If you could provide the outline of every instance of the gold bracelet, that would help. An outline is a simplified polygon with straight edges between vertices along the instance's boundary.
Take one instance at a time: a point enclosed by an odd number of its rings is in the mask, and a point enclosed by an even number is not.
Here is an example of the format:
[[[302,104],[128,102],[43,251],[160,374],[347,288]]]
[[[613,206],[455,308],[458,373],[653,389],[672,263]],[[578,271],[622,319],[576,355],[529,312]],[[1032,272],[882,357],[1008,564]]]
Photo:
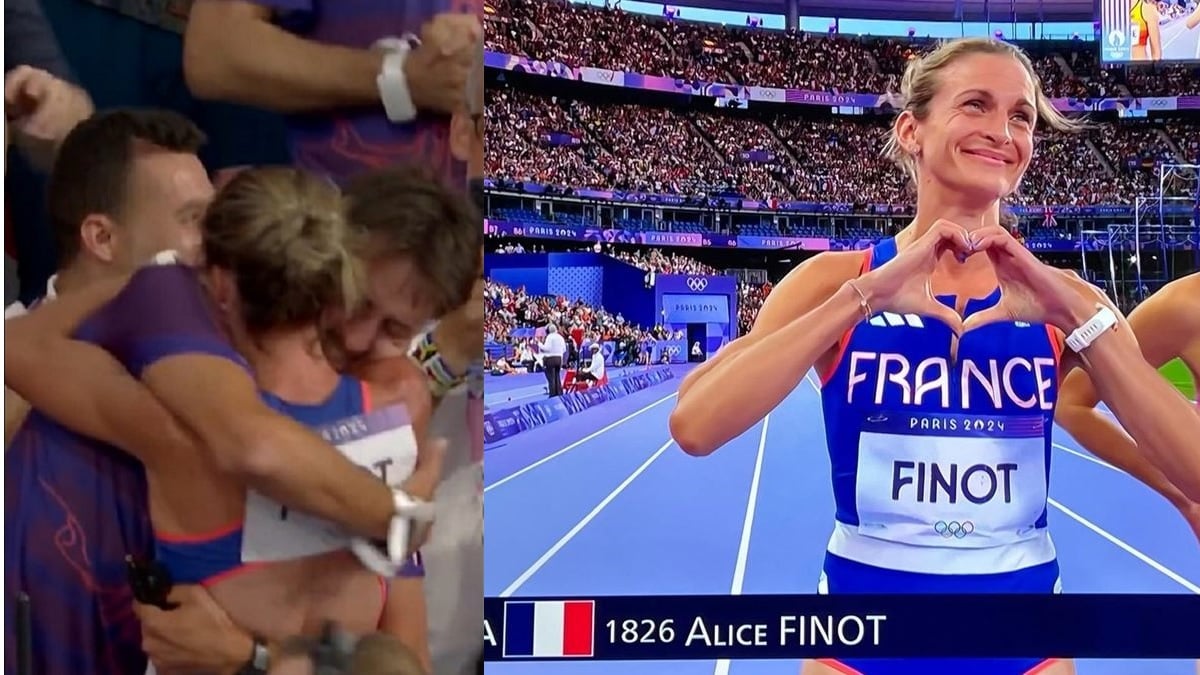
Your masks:
[[[860,300],[859,305],[864,314],[864,320],[869,320],[873,313],[865,295],[855,282],[853,279],[846,282],[859,296]]]

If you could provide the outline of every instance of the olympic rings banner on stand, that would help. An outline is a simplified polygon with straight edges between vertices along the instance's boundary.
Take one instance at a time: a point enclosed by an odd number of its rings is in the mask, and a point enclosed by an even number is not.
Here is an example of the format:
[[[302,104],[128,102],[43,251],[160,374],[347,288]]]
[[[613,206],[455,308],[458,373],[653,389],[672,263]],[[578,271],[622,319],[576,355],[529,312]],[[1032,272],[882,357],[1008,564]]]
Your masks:
[[[949,657],[966,658],[1092,658],[1183,659],[1200,657],[1200,641],[1196,640],[1196,617],[1200,615],[1200,595],[949,595],[815,595],[659,596],[576,598],[489,598],[485,600],[485,659],[489,661],[555,660],[565,658],[607,660],[668,660]]]
[[[605,402],[618,399],[658,384],[674,377],[671,368],[657,368],[648,371],[625,375],[605,385],[578,392],[566,393],[559,397],[540,400],[510,408],[484,412],[484,440],[486,445],[567,417]]]

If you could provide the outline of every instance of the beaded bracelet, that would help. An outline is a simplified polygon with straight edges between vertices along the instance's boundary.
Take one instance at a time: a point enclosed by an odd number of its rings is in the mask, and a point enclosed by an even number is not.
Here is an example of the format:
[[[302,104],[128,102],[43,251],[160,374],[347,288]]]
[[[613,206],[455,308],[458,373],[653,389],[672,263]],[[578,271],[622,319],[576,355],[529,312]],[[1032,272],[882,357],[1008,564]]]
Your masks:
[[[441,398],[454,389],[466,382],[466,376],[455,376],[440,353],[437,345],[433,340],[431,331],[424,334],[419,341],[415,344],[410,352],[410,356],[425,373],[430,383],[430,389],[435,398]]]

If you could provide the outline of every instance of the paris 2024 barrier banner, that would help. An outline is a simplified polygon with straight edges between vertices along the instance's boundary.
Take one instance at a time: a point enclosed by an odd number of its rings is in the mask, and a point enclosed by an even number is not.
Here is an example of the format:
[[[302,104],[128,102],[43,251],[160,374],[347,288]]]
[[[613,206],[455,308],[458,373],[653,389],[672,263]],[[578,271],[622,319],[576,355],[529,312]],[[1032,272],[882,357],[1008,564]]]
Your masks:
[[[567,393],[559,397],[536,401],[511,408],[486,412],[484,416],[484,440],[486,445],[517,434],[567,417],[605,402],[615,400],[663,382],[674,377],[672,370],[665,367],[626,375],[603,386],[590,388],[581,392]]]

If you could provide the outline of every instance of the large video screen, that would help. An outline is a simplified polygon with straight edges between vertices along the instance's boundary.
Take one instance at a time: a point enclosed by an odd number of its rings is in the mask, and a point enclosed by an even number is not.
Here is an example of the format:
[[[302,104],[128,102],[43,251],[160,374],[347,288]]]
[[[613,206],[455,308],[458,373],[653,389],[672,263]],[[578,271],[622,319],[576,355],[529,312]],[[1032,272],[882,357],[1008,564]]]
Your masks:
[[[1200,61],[1200,4],[1195,0],[1100,0],[1101,56],[1105,63],[1125,63],[1183,61]]]

